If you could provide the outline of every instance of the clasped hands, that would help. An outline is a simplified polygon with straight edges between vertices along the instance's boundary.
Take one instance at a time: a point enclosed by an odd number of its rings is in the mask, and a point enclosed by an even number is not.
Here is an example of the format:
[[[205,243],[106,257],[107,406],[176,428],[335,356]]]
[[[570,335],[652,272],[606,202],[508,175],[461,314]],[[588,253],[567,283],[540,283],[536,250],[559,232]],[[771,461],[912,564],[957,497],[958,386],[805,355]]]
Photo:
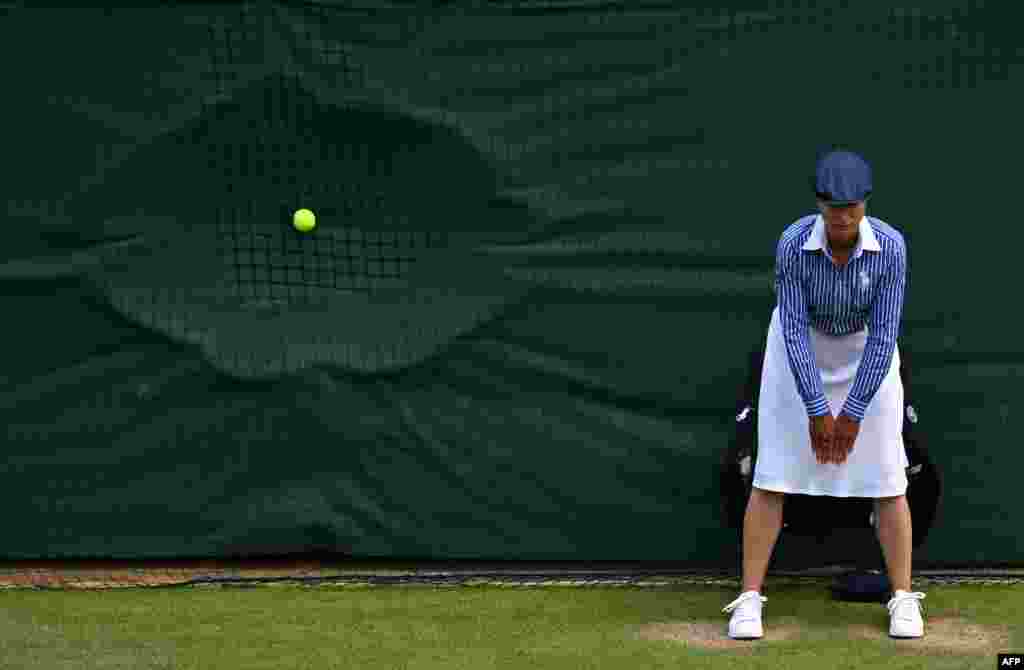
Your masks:
[[[826,464],[830,463],[839,465],[845,462],[849,454],[852,450],[859,431],[859,422],[845,414],[840,414],[838,418],[833,418],[830,413],[822,416],[811,417],[809,422],[811,445],[816,457],[818,464]]]

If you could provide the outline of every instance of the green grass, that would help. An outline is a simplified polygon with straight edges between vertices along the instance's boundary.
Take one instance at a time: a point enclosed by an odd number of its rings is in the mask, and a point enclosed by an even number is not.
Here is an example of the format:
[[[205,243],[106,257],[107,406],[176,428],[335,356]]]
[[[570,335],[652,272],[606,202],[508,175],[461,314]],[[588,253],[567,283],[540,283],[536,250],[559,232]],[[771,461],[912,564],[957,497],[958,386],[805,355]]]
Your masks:
[[[245,669],[356,668],[360,670],[528,668],[534,669],[763,668],[794,670],[829,668],[944,669],[993,668],[997,651],[1024,651],[1024,588],[1019,586],[961,585],[927,587],[926,621],[961,618],[976,626],[1009,626],[1009,647],[969,653],[946,650],[927,625],[925,640],[897,641],[887,638],[887,614],[883,605],[834,602],[823,585],[769,586],[765,615],[766,632],[786,627],[798,633],[789,639],[739,643],[725,640],[726,615],[719,612],[736,594],[733,589],[715,586],[681,586],[657,588],[601,587],[309,587],[281,584],[256,588],[131,589],[100,591],[0,591],[0,668],[46,670],[108,668]],[[656,640],[635,636],[637,628],[657,622],[670,627],[702,622],[720,635],[724,649],[699,648],[678,640]],[[878,630],[878,640],[850,639],[849,630]]]

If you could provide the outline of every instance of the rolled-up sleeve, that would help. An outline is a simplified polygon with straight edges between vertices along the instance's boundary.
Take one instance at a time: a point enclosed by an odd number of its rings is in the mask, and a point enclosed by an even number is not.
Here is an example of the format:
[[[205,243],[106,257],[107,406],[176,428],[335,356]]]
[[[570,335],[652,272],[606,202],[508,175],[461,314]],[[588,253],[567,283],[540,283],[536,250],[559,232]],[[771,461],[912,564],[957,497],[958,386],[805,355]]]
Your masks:
[[[896,346],[900,326],[905,295],[907,260],[905,244],[901,239],[895,248],[892,261],[882,276],[869,317],[869,332],[862,359],[842,413],[862,422],[867,409],[889,371]]]
[[[810,321],[805,293],[799,276],[800,248],[793,239],[781,239],[777,248],[776,267],[776,290],[778,299],[779,313],[789,365],[794,377],[798,391],[804,403],[809,417],[830,414],[831,409],[824,391],[820,372],[817,366],[810,339]]]

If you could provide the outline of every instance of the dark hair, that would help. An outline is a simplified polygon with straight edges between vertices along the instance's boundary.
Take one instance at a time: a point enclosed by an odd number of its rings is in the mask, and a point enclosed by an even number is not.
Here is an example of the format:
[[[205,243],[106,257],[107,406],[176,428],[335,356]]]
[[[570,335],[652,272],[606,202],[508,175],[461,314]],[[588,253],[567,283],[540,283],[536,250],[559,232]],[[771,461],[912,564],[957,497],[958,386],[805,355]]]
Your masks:
[[[832,195],[828,193],[817,192],[815,188],[815,193],[817,198],[826,202],[832,201]],[[867,201],[870,197],[872,192],[871,191],[867,191],[861,201]]]

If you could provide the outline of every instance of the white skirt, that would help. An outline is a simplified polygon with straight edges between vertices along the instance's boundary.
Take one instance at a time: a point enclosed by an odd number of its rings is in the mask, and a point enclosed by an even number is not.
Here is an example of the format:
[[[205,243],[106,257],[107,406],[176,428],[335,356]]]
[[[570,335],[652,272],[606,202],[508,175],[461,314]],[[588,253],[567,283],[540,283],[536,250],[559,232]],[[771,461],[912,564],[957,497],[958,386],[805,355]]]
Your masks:
[[[904,495],[907,489],[906,469],[908,462],[902,437],[904,393],[899,371],[900,361],[897,345],[889,371],[867,409],[852,450],[844,464],[818,464],[811,446],[808,416],[788,362],[779,313],[776,306],[769,328],[758,403],[758,443],[753,486],[765,490],[797,494],[874,498]],[[811,327],[810,340],[833,416],[840,412],[853,385],[867,339],[868,329],[842,337],[829,336]]]

